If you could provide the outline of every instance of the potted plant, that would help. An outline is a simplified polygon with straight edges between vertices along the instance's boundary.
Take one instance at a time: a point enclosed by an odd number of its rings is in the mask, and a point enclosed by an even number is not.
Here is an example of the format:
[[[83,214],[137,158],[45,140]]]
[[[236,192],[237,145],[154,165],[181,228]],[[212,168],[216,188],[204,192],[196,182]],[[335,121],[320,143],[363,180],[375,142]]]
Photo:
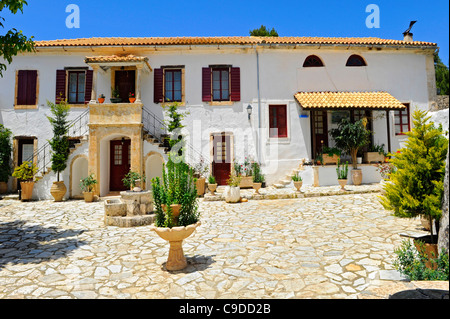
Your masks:
[[[255,162],[252,163],[253,183],[253,189],[255,189],[255,194],[260,194],[259,191],[259,190],[262,186],[265,180],[264,176],[261,172],[261,169],[259,163]]]
[[[120,93],[117,87],[116,89],[112,89],[112,97],[110,99],[111,103],[119,103],[123,100],[120,97]]]
[[[353,169],[352,170],[352,181],[354,185],[360,185],[362,182],[362,174],[361,169],[358,169],[357,162],[357,154],[360,149],[369,143],[371,132],[366,128],[367,120],[365,118],[355,122],[351,122],[349,118],[344,118],[338,123],[338,128],[330,130],[330,136],[334,139],[336,147],[347,153],[351,156]]]
[[[340,191],[345,191],[345,185],[347,184],[348,172],[348,162],[347,162],[344,164],[342,169],[341,170],[340,163],[340,159],[339,159],[337,164],[337,168],[336,169],[338,182],[341,187]]]
[[[341,152],[339,149],[335,147],[331,148],[326,146],[324,146],[322,150],[322,161],[323,165],[332,164],[337,164],[339,157],[340,159]]]
[[[225,201],[228,203],[235,203],[239,202],[241,196],[240,195],[240,189],[241,177],[234,174],[233,175],[232,173],[227,181],[227,185],[225,188],[224,193]]]
[[[92,202],[94,197],[94,186],[97,184],[97,180],[95,179],[93,174],[90,174],[89,176],[85,178],[80,181],[80,187],[82,190],[85,202]]]
[[[136,100],[135,93],[130,92],[128,96],[129,100],[130,103],[134,103]]]
[[[11,141],[12,131],[0,124],[0,194],[6,193],[8,188],[7,183],[11,174],[11,159],[12,145]]]
[[[104,103],[105,99],[105,95],[104,94],[100,94],[98,100],[100,104]]]
[[[62,201],[63,198],[66,193],[67,189],[63,181],[60,181],[60,173],[64,171],[67,165],[67,161],[69,154],[69,142],[68,138],[69,128],[69,123],[67,119],[70,108],[66,100],[61,100],[61,102],[56,104],[49,101],[46,102],[50,108],[53,117],[47,116],[48,119],[53,129],[53,138],[49,142],[52,149],[51,159],[52,163],[51,169],[57,174],[57,181],[52,184],[50,191],[56,202]]]
[[[144,174],[140,174],[136,172],[134,172],[130,170],[121,181],[124,183],[124,186],[129,188],[131,190],[129,191],[139,192],[142,190],[141,187],[141,181],[145,182],[146,178]]]
[[[173,162],[170,156],[167,165],[163,165],[163,175],[161,180],[158,176],[152,180],[153,197],[156,211],[156,216],[155,225],[151,227],[160,237],[169,242],[170,246],[168,259],[166,264],[166,268],[171,271],[184,269],[187,265],[186,259],[183,252],[182,245],[183,240],[190,236],[197,227],[201,225],[199,218],[197,192],[192,168],[182,161]]]
[[[194,177],[197,178],[196,181],[196,186],[198,194],[198,196],[203,196],[205,192],[206,184],[206,180],[205,175],[208,173],[209,169],[204,160],[202,156],[201,155],[199,162],[196,163],[193,168],[194,168]]]
[[[384,144],[378,145],[379,144],[374,144],[369,147],[368,151],[363,153],[363,161],[366,163],[384,163],[385,161],[385,156],[386,154],[384,150]]]
[[[35,164],[28,161],[24,161],[20,166],[16,167],[12,175],[12,176],[16,178],[20,181],[21,191],[21,201],[27,201],[32,199],[32,193],[35,181],[35,176],[38,170]]]
[[[210,175],[208,179],[208,188],[210,192],[210,194],[214,196],[216,194],[214,193],[217,187],[217,185],[215,177],[212,175]]]
[[[439,233],[439,221],[442,215],[442,200],[444,189],[444,181],[445,169],[448,146],[448,140],[444,135],[442,125],[435,127],[434,123],[429,123],[429,118],[426,111],[416,110],[413,114],[413,131],[405,133],[408,137],[404,147],[397,153],[393,154],[390,162],[395,168],[390,175],[391,182],[384,185],[384,194],[381,198],[381,203],[385,209],[393,210],[395,216],[408,218],[425,217],[432,226],[435,222],[436,233]],[[437,241],[433,232],[433,227],[430,227],[430,236],[420,239],[426,243],[425,247],[437,255]],[[415,238],[416,245],[419,239]]]
[[[297,190],[299,193],[302,186],[302,182],[303,184],[301,176],[297,174],[296,174],[291,177],[294,184],[294,186]]]

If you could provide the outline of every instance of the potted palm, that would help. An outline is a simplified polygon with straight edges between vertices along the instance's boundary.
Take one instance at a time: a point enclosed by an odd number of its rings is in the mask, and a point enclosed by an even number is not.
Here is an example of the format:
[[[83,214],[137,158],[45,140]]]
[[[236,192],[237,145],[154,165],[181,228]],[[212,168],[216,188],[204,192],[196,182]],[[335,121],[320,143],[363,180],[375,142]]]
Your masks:
[[[344,164],[342,169],[341,170],[340,163],[340,159],[339,159],[337,164],[337,168],[336,169],[338,182],[341,187],[340,191],[345,191],[345,185],[347,184],[348,170],[348,162],[347,162]]]
[[[291,177],[295,188],[296,188],[299,193],[300,191],[300,190],[302,186],[303,182],[302,181],[302,177],[297,174],[296,174]]]
[[[11,174],[11,159],[12,145],[11,141],[12,131],[8,129],[1,124],[0,125],[0,194],[3,194],[7,192],[7,183]]]
[[[252,162],[253,181],[253,189],[255,189],[255,194],[259,194],[259,190],[264,182],[264,176],[261,172],[261,169],[259,163],[255,162],[253,164]]]
[[[208,188],[210,192],[211,195],[215,195],[215,193],[214,193],[217,187],[217,185],[215,177],[212,175],[210,175],[208,179]]]
[[[60,181],[60,173],[64,171],[67,165],[66,163],[69,155],[69,142],[68,138],[69,126],[67,119],[70,108],[66,100],[61,100],[61,102],[56,104],[49,101],[46,102],[50,108],[53,117],[47,116],[49,121],[52,126],[54,136],[49,142],[52,149],[52,154],[51,158],[52,164],[51,168],[57,174],[57,181],[52,184],[50,191],[56,202],[62,201],[63,198],[67,191],[64,181]]]
[[[97,183],[97,180],[95,179],[93,174],[90,174],[89,176],[85,178],[80,181],[80,188],[82,189],[85,202],[92,202],[94,197],[94,187]]]
[[[21,191],[21,201],[27,201],[32,199],[32,193],[35,181],[35,176],[38,170],[35,164],[31,162],[25,160],[20,166],[16,167],[12,175],[12,176],[16,178],[20,181]]]
[[[161,180],[158,176],[152,180],[153,197],[156,211],[156,216],[155,225],[151,227],[161,238],[169,242],[170,246],[168,259],[166,264],[166,268],[171,271],[184,269],[187,265],[187,262],[183,252],[182,245],[183,240],[190,236],[200,224],[199,218],[197,192],[192,168],[182,161],[173,162],[169,155],[169,160],[163,168],[163,175]]]
[[[224,193],[225,201],[228,203],[235,203],[239,202],[241,196],[240,195],[240,189],[241,177],[234,174],[231,174],[228,180],[227,181],[227,185],[225,188]]]
[[[358,169],[357,156],[359,149],[363,147],[369,143],[371,132],[366,128],[367,120],[365,118],[355,122],[351,122],[349,118],[344,118],[338,123],[338,128],[330,130],[330,136],[334,139],[336,147],[350,155],[352,160],[352,181],[354,185],[360,185],[362,182],[362,174],[361,169]]]

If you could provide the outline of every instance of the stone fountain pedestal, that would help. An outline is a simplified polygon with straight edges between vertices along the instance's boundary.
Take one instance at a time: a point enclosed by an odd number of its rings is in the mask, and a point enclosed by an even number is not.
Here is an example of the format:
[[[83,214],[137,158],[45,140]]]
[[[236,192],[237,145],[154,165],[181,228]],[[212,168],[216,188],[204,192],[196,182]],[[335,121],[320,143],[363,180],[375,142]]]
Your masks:
[[[109,199],[105,201],[105,226],[134,227],[153,224],[156,215],[153,212],[153,199],[151,191],[124,191],[120,193],[121,198],[115,199]]]

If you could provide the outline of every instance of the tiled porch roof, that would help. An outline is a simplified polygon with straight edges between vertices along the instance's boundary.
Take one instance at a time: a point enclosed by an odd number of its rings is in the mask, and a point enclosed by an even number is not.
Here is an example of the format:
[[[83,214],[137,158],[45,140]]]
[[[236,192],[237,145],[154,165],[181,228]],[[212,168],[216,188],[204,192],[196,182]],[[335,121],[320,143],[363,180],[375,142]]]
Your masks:
[[[124,56],[111,55],[113,56],[100,56],[86,57],[85,60],[86,63],[105,63],[112,62],[110,63],[117,62],[146,62],[148,61],[148,57],[130,55]]]
[[[370,37],[364,37],[360,38],[352,37],[263,37],[241,36],[233,36],[231,37],[224,36],[220,37],[157,37],[127,38],[120,37],[106,38],[94,38],[66,39],[46,41],[36,41],[36,47],[57,47],[61,46],[68,47],[79,46],[145,46],[168,45],[240,45],[263,44],[275,44],[320,45],[361,45],[365,46],[380,45],[389,45],[410,47],[421,46],[430,46],[435,47],[436,43],[420,41],[414,41],[410,42],[401,40],[385,39]]]
[[[387,110],[396,109],[404,109],[405,105],[403,104],[389,93],[380,91],[381,92],[300,92],[294,95],[295,98],[304,109],[345,109],[349,108],[364,109],[383,109]]]

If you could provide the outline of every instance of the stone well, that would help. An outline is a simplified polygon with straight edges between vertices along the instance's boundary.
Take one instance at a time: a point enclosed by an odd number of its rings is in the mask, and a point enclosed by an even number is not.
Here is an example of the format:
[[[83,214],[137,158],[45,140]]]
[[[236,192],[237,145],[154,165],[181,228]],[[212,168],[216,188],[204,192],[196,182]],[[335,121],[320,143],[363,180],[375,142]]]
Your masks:
[[[153,212],[153,199],[151,191],[124,191],[120,193],[121,198],[113,199],[107,199],[105,202],[105,226],[131,227],[149,225],[153,223],[156,215]]]

